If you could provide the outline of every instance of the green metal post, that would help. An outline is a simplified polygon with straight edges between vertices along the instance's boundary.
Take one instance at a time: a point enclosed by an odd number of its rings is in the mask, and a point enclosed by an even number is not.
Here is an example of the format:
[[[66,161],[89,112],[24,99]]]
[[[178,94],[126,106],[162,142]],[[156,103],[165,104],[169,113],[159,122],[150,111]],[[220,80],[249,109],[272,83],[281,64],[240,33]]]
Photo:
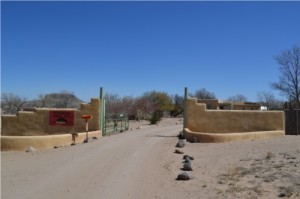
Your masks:
[[[186,128],[187,122],[186,105],[187,107],[186,103],[187,105],[187,101],[188,89],[189,88],[185,87],[184,92],[184,107],[183,118],[184,116],[183,121],[184,119],[183,126],[183,130]]]
[[[121,119],[121,133],[123,130],[123,119]]]
[[[103,87],[100,87],[100,92],[101,106],[100,121],[101,122],[100,125],[102,133],[102,134],[106,133],[104,131],[104,121],[105,117],[104,119],[105,115],[105,104],[104,95],[104,91]]]
[[[105,99],[103,99],[103,112],[102,113],[103,117],[102,115],[103,119],[102,122],[103,120],[102,125],[104,134],[106,134],[106,121],[105,121],[106,119],[105,110],[106,112],[105,108],[106,110],[105,103]]]

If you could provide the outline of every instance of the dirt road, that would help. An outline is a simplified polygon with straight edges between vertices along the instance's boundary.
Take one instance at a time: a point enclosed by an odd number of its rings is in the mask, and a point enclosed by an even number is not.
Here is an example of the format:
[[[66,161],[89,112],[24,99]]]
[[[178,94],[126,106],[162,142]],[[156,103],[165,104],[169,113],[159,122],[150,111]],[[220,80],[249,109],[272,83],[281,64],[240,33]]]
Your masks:
[[[171,151],[175,149],[172,146],[176,144],[176,136],[182,128],[182,125],[167,125],[163,126],[145,126],[141,129],[129,131],[121,134],[102,138],[91,143],[42,151],[32,152],[28,153],[24,152],[2,152],[2,199],[25,198],[35,198],[39,199],[44,198],[90,198],[146,198],[152,198],[159,197],[159,194],[167,181],[174,181],[174,176],[169,176],[164,165],[168,156],[172,155]]]
[[[187,181],[176,181],[176,176],[181,173],[183,155],[174,153],[175,145],[178,140],[176,136],[182,128],[181,122],[177,119],[168,119],[161,122],[159,126],[152,126],[135,123],[132,130],[120,134],[102,138],[91,143],[42,151],[30,152],[2,152],[1,193],[3,199],[29,198],[34,199],[62,198],[67,199],[95,198],[102,199],[155,199],[160,198],[167,199],[182,198],[197,199],[252,198],[271,199],[281,197],[300,198],[300,136],[287,136],[263,140],[256,140],[227,143],[187,143],[182,150],[196,159],[192,161],[193,171],[189,171],[194,179]],[[139,126],[143,128],[135,128]]]

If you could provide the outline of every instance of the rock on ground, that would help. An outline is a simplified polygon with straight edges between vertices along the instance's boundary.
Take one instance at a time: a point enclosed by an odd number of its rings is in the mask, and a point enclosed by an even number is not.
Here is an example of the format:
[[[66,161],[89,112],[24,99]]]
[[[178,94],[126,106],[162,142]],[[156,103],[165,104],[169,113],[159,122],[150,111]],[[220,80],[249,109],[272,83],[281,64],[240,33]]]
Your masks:
[[[33,152],[37,150],[33,147],[31,146],[30,146],[27,150],[26,148],[26,152]]]
[[[191,162],[185,162],[183,166],[183,170],[186,171],[192,171],[192,169]]]
[[[182,181],[190,180],[191,179],[191,175],[187,172],[184,172],[178,175],[176,180],[184,180]]]

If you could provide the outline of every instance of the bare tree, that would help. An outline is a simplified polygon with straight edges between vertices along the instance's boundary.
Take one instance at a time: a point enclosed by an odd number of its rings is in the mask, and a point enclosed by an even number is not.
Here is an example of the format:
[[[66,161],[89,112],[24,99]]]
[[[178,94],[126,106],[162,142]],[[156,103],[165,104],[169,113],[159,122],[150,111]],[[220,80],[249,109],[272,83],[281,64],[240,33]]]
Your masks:
[[[142,114],[148,114],[152,115],[155,111],[155,110],[159,109],[159,108],[155,102],[156,102],[156,91],[152,91],[150,92],[146,92],[141,96],[137,99],[137,101],[136,105],[138,110],[142,112],[144,113]]]
[[[47,99],[45,94],[39,94],[38,96],[38,100],[37,101],[39,102],[39,106],[42,107],[46,107],[46,105]]]
[[[121,102],[122,112],[126,114],[131,116],[135,116],[137,112],[136,106],[135,105],[136,99],[130,96],[127,96],[123,97]]]
[[[153,91],[149,91],[147,92],[146,92],[140,97],[136,100],[136,107],[138,111],[138,119],[141,118],[149,118],[149,119],[152,125],[153,124],[157,122],[162,118],[164,110],[165,111],[170,111],[174,109],[171,96],[170,96],[165,92]]]
[[[273,89],[277,90],[282,94],[287,97],[288,101],[293,104],[295,104],[296,108],[300,108],[300,89],[299,85],[300,77],[300,48],[296,45],[290,49],[283,51],[278,55],[274,57],[274,58],[280,66],[279,67],[280,72],[279,81],[274,83],[271,85]]]
[[[111,113],[118,113],[122,112],[122,108],[121,105],[122,101],[120,97],[119,98],[118,94],[110,93],[106,93],[104,97],[106,105],[105,107],[106,111],[106,112]]]
[[[74,93],[70,91],[64,90],[60,92],[58,96],[59,104],[60,102],[63,106],[63,108],[67,108],[75,97]]]
[[[196,97],[198,99],[216,99],[216,98],[215,94],[209,91],[204,88],[203,88],[196,90],[194,94],[189,94],[193,97]]]
[[[184,105],[184,97],[177,94],[173,96],[172,97],[173,103],[174,105],[174,109],[172,111],[172,115],[175,117],[182,113],[183,113]]]
[[[276,102],[276,100],[272,92],[268,91],[261,91],[263,92],[258,92],[257,95],[257,99],[262,105],[267,107],[268,109],[272,109],[274,106]]]
[[[247,97],[241,94],[239,94],[232,96],[228,97],[228,99],[226,100],[233,102],[246,102],[247,101]]]
[[[19,96],[12,93],[2,93],[1,98],[1,106],[6,113],[9,114],[17,114],[17,112],[21,110],[22,106],[27,102],[27,99],[26,98],[22,98]]]
[[[40,94],[36,100],[36,105],[39,106],[53,108],[80,108],[80,105],[83,101],[77,98],[73,92],[64,90],[58,93],[51,93],[43,95],[44,94]]]

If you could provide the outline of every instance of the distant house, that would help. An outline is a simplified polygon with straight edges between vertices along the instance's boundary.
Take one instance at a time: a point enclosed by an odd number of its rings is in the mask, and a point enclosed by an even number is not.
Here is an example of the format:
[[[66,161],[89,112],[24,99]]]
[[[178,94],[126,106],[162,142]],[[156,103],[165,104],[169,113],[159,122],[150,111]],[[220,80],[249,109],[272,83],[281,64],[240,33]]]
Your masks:
[[[260,110],[261,106],[260,104],[251,102],[241,102],[243,103],[238,103],[234,104],[234,110]]]
[[[260,109],[262,111],[267,111],[268,109],[268,107],[266,106],[261,106]]]
[[[217,110],[261,110],[261,105],[257,103],[249,102],[236,102],[226,101],[215,99],[198,99],[197,102],[206,104],[206,108],[208,109]]]
[[[206,108],[209,109],[219,109],[220,104],[220,100],[216,99],[198,99],[197,101],[198,103],[202,103],[206,104]]]

